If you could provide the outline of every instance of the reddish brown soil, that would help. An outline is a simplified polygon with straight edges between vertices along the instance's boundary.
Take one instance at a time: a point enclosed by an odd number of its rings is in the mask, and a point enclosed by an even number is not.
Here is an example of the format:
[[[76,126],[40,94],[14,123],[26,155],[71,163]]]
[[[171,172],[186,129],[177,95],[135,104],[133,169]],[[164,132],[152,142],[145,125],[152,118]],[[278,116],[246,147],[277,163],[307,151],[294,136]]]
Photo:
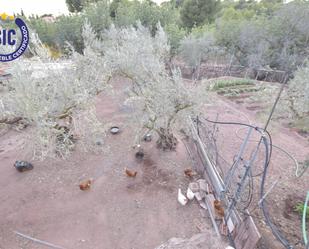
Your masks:
[[[132,147],[134,137],[132,125],[127,122],[130,112],[122,106],[123,94],[116,94],[112,96],[102,95],[98,97],[97,106],[98,114],[101,120],[122,127],[122,132],[118,135],[107,135],[105,144],[108,149],[99,155],[81,153],[78,148],[68,160],[46,160],[42,162],[33,162],[34,170],[20,174],[13,167],[15,160],[30,160],[27,136],[27,129],[21,132],[11,130],[0,137],[0,249],[34,249],[44,248],[43,246],[19,237],[12,232],[15,230],[69,249],[111,249],[152,249],[172,237],[190,237],[198,231],[196,227],[197,221],[206,221],[200,214],[200,209],[194,201],[183,208],[177,201],[177,190],[179,186],[184,190],[189,181],[183,174],[183,170],[191,165],[184,146],[179,142],[176,152],[163,152],[156,149],[154,141],[145,145],[146,157],[142,162],[136,161]],[[300,217],[293,212],[291,202],[304,199],[306,192],[309,188],[308,171],[300,178],[295,178],[295,167],[292,161],[275,148],[268,176],[267,188],[280,177],[280,182],[266,200],[269,204],[271,217],[292,243],[296,244],[301,240]],[[291,153],[301,162],[309,156],[309,143],[296,133],[273,122],[272,128],[273,142]],[[230,121],[255,122],[255,113],[224,99],[218,98],[206,109],[208,117],[214,119],[219,112],[219,120]],[[237,129],[229,126],[219,126],[218,146],[221,154],[231,163],[242,141],[235,135]],[[262,216],[258,208],[252,212],[263,236],[264,248],[275,249],[282,248],[274,239],[262,220]],[[95,179],[90,191],[80,191],[78,185],[81,181],[90,178]],[[125,167],[138,171],[137,178],[128,178],[123,171]],[[259,179],[255,179],[255,194],[252,210],[257,200]],[[116,89],[123,89],[125,84],[120,79],[116,83]],[[244,136],[244,130],[239,130],[239,136]],[[260,173],[261,167],[257,165],[255,171]],[[256,142],[251,142],[251,149]],[[209,222],[208,227],[212,229]]]
[[[179,187],[185,190],[189,181],[183,174],[184,169],[190,167],[191,163],[186,154],[184,145],[179,143],[176,152],[163,152],[156,149],[154,141],[145,145],[146,151],[146,159],[142,162],[136,161],[132,147],[134,135],[133,129],[127,122],[127,117],[131,114],[122,106],[123,94],[116,94],[112,96],[99,95],[97,105],[98,113],[101,120],[120,126],[122,130],[121,134],[115,135],[108,134],[105,141],[107,149],[104,153],[97,155],[83,153],[77,149],[67,161],[55,160],[46,160],[42,162],[34,161],[34,170],[20,174],[13,167],[15,160],[29,160],[30,158],[26,135],[29,128],[21,132],[10,131],[0,137],[0,243],[0,249],[37,249],[46,247],[15,235],[12,231],[18,231],[31,236],[66,248],[97,249],[150,249],[154,248],[172,237],[190,237],[199,231],[196,226],[197,221],[206,222],[202,217],[198,204],[193,202],[184,207],[177,202],[177,192]],[[91,189],[87,191],[81,191],[78,186],[81,181],[90,178],[94,179]],[[135,169],[138,173],[135,179],[126,176],[124,168]],[[123,81],[117,80],[116,88],[123,89]]]
[[[295,248],[303,248],[302,242],[301,221],[299,214],[294,211],[294,206],[300,202],[304,202],[306,193],[309,189],[309,170],[298,179],[295,175],[296,168],[292,160],[284,153],[276,148],[273,148],[273,153],[266,184],[266,192],[273,182],[279,179],[279,183],[268,196],[267,200],[270,216],[275,223]],[[257,121],[256,112],[248,110],[245,106],[237,104],[222,97],[216,97],[212,105],[207,107],[207,116],[211,119],[216,120],[217,113],[219,121],[252,123],[253,125],[263,127],[265,120],[261,120]],[[270,124],[270,130],[274,144],[292,154],[300,163],[309,158],[309,144],[307,140],[291,129],[285,128],[279,123],[275,121]],[[245,136],[246,130],[237,126],[223,125],[218,125],[218,139],[217,144],[219,152],[228,162],[233,162],[233,158],[239,150],[241,142],[240,138]],[[263,237],[263,245],[259,248],[275,249],[283,248],[274,238],[263,220],[263,216],[256,204],[259,199],[259,190],[261,177],[255,177],[254,186],[254,199],[250,208]],[[262,167],[264,156],[263,152],[258,154],[258,161],[255,165],[253,171],[257,174],[263,171]],[[257,143],[259,137],[256,133],[251,139],[256,141],[250,141],[246,155],[247,159]],[[230,164],[226,164],[222,167],[229,168]]]

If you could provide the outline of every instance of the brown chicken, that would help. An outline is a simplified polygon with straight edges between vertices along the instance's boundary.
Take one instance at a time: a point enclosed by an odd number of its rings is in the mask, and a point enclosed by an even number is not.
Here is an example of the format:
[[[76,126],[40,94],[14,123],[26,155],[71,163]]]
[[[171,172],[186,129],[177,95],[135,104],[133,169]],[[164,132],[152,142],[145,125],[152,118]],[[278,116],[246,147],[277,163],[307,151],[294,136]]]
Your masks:
[[[85,191],[85,190],[89,190],[91,186],[92,182],[92,180],[88,179],[90,180],[87,180],[79,184],[79,186],[80,190]]]
[[[223,206],[222,208],[222,203],[218,200],[214,200],[214,208],[217,215],[221,218],[223,218],[225,213],[224,210]]]
[[[185,175],[191,178],[192,177],[196,175],[197,173],[191,169],[185,169],[184,172]]]
[[[125,172],[128,177],[136,177],[137,173],[137,171],[133,171],[128,169],[125,169]]]

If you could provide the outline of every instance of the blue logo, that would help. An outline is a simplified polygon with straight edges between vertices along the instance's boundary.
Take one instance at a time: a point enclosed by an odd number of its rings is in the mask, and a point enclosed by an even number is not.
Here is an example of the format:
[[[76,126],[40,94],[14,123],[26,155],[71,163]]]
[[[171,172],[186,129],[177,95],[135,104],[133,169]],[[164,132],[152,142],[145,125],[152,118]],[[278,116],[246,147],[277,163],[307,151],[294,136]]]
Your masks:
[[[11,21],[15,21],[16,29],[12,28],[5,29],[0,27],[0,51],[3,50],[1,47],[7,47],[10,52],[15,47],[14,51],[6,54],[1,54],[4,52],[0,52],[0,62],[8,62],[16,59],[20,57],[26,50],[28,46],[29,42],[29,31],[24,21],[20,18],[16,18],[16,20],[13,16],[9,16],[4,13],[0,15],[1,19],[5,21],[8,19]],[[17,37],[18,31],[20,31],[21,37],[19,44],[17,44],[18,42]]]

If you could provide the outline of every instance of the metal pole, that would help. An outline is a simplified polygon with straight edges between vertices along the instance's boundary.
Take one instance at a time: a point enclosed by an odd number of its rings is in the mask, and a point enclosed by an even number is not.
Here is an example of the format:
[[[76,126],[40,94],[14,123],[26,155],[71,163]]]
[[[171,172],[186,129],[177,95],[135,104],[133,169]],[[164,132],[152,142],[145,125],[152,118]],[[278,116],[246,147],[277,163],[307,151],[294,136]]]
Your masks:
[[[274,105],[273,105],[267,121],[264,127],[264,131],[266,131],[270,122],[276,107],[279,100],[286,84],[288,79],[288,74],[286,74],[284,80],[284,81],[281,86],[280,90],[276,98]]]
[[[231,169],[231,171],[226,177],[225,181],[225,185],[226,189],[229,187],[232,176],[233,176],[239,162],[243,154],[250,137],[253,128],[251,127],[250,127],[247,134],[245,139],[242,144],[240,148],[240,150],[237,156],[236,160]]]
[[[241,179],[241,182],[240,182],[235,194],[234,198],[233,198],[231,203],[228,209],[226,220],[228,220],[230,216],[230,214],[232,210],[236,205],[241,194],[244,186],[244,183],[250,172],[252,165],[254,162],[256,158],[261,142],[262,141],[260,141],[256,148],[256,149],[250,159],[249,162],[245,163],[245,172]]]
[[[216,170],[214,168],[205,150],[204,145],[198,135],[191,118],[190,117],[191,129],[192,131],[196,141],[199,147],[203,157],[204,158],[206,162],[206,166],[205,168],[210,179],[213,185],[216,192],[217,196],[221,197],[225,190],[223,181]]]

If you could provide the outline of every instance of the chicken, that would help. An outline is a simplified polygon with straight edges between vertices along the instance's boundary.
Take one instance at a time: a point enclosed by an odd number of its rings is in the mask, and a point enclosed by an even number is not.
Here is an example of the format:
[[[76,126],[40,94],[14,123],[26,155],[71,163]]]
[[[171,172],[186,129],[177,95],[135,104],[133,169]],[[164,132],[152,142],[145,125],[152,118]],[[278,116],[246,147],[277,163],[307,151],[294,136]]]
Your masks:
[[[218,200],[214,200],[214,208],[217,215],[221,218],[223,218],[225,214],[224,209],[222,206],[222,203]]]
[[[85,190],[89,190],[91,186],[92,182],[92,180],[90,179],[88,180],[87,180],[79,184],[79,186],[80,190],[85,191]]]
[[[191,178],[192,177],[196,175],[197,175],[197,173],[191,169],[186,169],[185,171],[184,169],[184,174],[189,177]]]
[[[189,188],[188,187],[186,195],[189,200],[193,200],[195,196],[195,195],[191,189]]]
[[[187,204],[188,200],[186,197],[186,196],[183,195],[180,188],[179,190],[178,188],[178,201],[181,205],[185,206]]]
[[[128,169],[125,169],[125,172],[128,177],[136,177],[137,173],[137,171],[133,171]]]

